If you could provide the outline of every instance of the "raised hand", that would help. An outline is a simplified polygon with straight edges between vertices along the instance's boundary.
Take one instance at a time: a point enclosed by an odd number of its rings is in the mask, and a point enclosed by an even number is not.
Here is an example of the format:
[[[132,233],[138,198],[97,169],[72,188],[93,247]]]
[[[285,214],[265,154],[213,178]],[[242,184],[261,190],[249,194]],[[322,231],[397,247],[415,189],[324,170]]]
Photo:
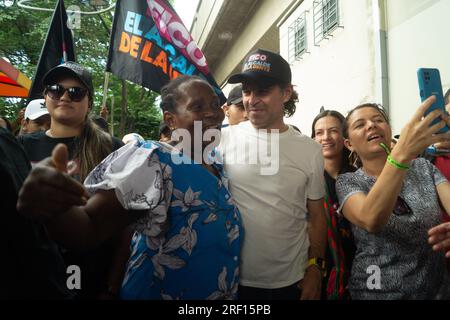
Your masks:
[[[433,228],[428,231],[429,238],[428,240],[429,244],[433,246],[433,251],[438,251],[442,250],[446,253],[446,257],[450,259],[450,222],[446,222],[448,223],[443,223]]]
[[[86,204],[88,195],[82,184],[71,178],[67,171],[68,155],[68,151],[66,146],[62,144],[58,144],[52,152],[52,157],[43,160],[34,167],[25,181],[23,186],[19,193],[17,208],[19,212],[33,219],[41,221],[45,221],[68,210],[73,206],[77,206]]]
[[[412,160],[426,148],[434,143],[450,142],[450,132],[442,134],[437,134],[435,133],[445,126],[450,124],[450,120],[446,114],[439,110],[434,110],[425,117],[424,116],[425,111],[435,102],[436,98],[432,95],[418,108],[413,117],[405,126],[402,130],[398,141],[393,151],[393,158],[404,163]],[[439,116],[442,120],[434,125],[430,126],[434,119],[438,118]]]

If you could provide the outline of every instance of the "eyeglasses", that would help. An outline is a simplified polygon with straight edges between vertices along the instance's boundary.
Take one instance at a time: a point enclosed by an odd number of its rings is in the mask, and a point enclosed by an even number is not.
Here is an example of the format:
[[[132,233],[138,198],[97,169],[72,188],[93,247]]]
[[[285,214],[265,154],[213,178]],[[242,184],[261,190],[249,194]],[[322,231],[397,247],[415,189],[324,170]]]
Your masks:
[[[394,208],[393,213],[399,216],[410,214],[412,214],[412,211],[408,204],[407,204],[405,200],[404,201],[401,197],[397,197],[397,199]]]
[[[88,91],[86,88],[79,87],[75,87],[65,88],[61,85],[57,84],[53,85],[50,85],[46,87],[46,94],[48,94],[50,98],[51,98],[55,100],[59,100],[65,93],[67,91],[70,99],[75,102],[80,102],[86,95]]]

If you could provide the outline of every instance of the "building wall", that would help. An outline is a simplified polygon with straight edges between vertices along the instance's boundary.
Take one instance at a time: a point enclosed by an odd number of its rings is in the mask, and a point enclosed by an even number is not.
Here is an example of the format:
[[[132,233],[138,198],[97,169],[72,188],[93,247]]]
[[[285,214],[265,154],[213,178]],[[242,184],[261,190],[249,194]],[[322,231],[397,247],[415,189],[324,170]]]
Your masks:
[[[196,42],[201,49],[210,33],[214,31],[214,26],[220,10],[224,3],[224,0],[200,0],[198,11],[195,16],[194,20],[192,24],[190,32],[193,38]],[[185,1],[187,0],[180,0]]]
[[[401,129],[407,122],[420,104],[416,72],[419,67],[431,67],[440,69],[444,91],[450,87],[450,4],[450,0],[386,0],[388,64],[389,76],[389,94],[391,109],[390,115],[394,133],[400,133]]]
[[[220,63],[213,72],[216,79],[223,86],[223,90],[226,95],[232,87],[224,82],[233,72],[238,70],[245,55],[254,47],[274,42],[273,32],[278,33],[280,53],[288,60],[288,29],[292,22],[306,11],[308,43],[308,53],[304,54],[301,59],[292,63],[293,82],[300,97],[296,114],[285,121],[296,125],[306,134],[310,134],[312,121],[322,106],[328,109],[335,109],[345,114],[353,107],[364,102],[378,102],[388,108],[394,133],[398,133],[411,116],[420,103],[417,86],[416,70],[420,67],[433,67],[440,68],[444,91],[450,87],[450,64],[446,61],[450,56],[450,29],[448,25],[450,10],[450,0],[340,0],[340,23],[342,27],[334,30],[331,37],[322,41],[318,46],[314,46],[313,33],[313,0],[265,0],[260,2],[253,12],[248,13],[249,20],[244,29],[233,35],[233,41]],[[214,20],[218,18],[217,13],[224,4],[223,0],[203,0],[197,17],[205,22],[197,21],[193,28],[207,27],[204,32],[197,28],[199,43],[205,40],[208,32],[214,32]]]
[[[278,33],[274,26],[292,4],[299,0],[259,0],[256,5],[244,18],[248,20],[242,30],[233,34],[228,50],[224,52],[220,62],[212,72],[219,85],[225,85],[226,81],[233,71],[240,66],[242,60],[252,48],[260,44],[264,46],[270,46],[278,51],[279,45]],[[191,33],[201,49],[204,44],[209,33],[213,33],[212,37],[217,37],[217,32],[214,28],[217,22],[217,15],[221,8],[226,4],[240,11],[239,0],[202,0],[197,14],[197,18],[192,27]],[[226,1],[232,1],[232,3],[226,3]]]
[[[297,111],[293,117],[286,119],[286,123],[291,123],[298,126],[304,134],[310,135],[312,121],[323,105],[326,109],[332,109],[340,111],[345,115],[349,109],[363,102],[376,101],[380,99],[377,89],[376,50],[375,34],[379,29],[374,18],[373,1],[369,0],[340,0],[340,27],[333,31],[331,38],[322,40],[317,46],[314,45],[313,24],[313,0],[305,0],[280,27],[280,50],[283,57],[288,61],[288,29],[294,21],[306,11],[307,37],[307,53],[303,54],[301,59],[292,63],[293,82],[299,94],[300,101],[297,105]]]

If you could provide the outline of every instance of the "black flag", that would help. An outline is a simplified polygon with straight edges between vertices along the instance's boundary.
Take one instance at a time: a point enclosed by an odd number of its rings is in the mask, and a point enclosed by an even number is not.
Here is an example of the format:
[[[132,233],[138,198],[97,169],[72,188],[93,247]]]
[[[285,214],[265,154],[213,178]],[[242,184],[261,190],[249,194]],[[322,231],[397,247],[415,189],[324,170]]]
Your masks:
[[[75,61],[75,55],[71,30],[67,27],[67,15],[63,0],[58,0],[51,22],[42,51],[40,56],[38,65],[31,89],[28,97],[30,100],[40,98],[42,98],[44,88],[42,84],[42,78],[50,69],[66,61]]]
[[[106,70],[113,73],[119,77],[141,85],[157,92],[167,83],[180,75],[198,75],[209,82],[223,103],[226,99],[210,72],[205,57],[185,27],[175,11],[167,1],[163,0],[117,0],[111,37],[108,60]]]

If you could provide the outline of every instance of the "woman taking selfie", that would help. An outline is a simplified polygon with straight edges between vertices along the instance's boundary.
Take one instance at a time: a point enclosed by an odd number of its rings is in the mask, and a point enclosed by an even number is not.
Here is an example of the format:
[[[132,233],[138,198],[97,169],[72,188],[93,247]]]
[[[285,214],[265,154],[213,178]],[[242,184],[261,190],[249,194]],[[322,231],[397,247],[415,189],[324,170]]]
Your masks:
[[[423,118],[424,113],[436,99],[432,96],[422,104],[402,131],[399,140],[391,152],[388,148],[392,135],[387,116],[377,104],[363,104],[353,109],[346,118],[345,145],[360,158],[362,165],[356,172],[344,174],[338,177],[336,186],[343,214],[353,225],[353,232],[357,248],[349,282],[351,299],[447,299],[449,291],[449,280],[445,268],[445,252],[449,250],[449,233],[445,231],[446,225],[441,225],[441,206],[448,214],[450,210],[450,184],[431,163],[421,158],[416,158],[426,147],[434,143],[450,140],[450,134],[434,134],[441,128],[450,123],[449,118],[440,111],[434,111]],[[437,125],[430,126],[431,122],[440,116],[441,120]]]

